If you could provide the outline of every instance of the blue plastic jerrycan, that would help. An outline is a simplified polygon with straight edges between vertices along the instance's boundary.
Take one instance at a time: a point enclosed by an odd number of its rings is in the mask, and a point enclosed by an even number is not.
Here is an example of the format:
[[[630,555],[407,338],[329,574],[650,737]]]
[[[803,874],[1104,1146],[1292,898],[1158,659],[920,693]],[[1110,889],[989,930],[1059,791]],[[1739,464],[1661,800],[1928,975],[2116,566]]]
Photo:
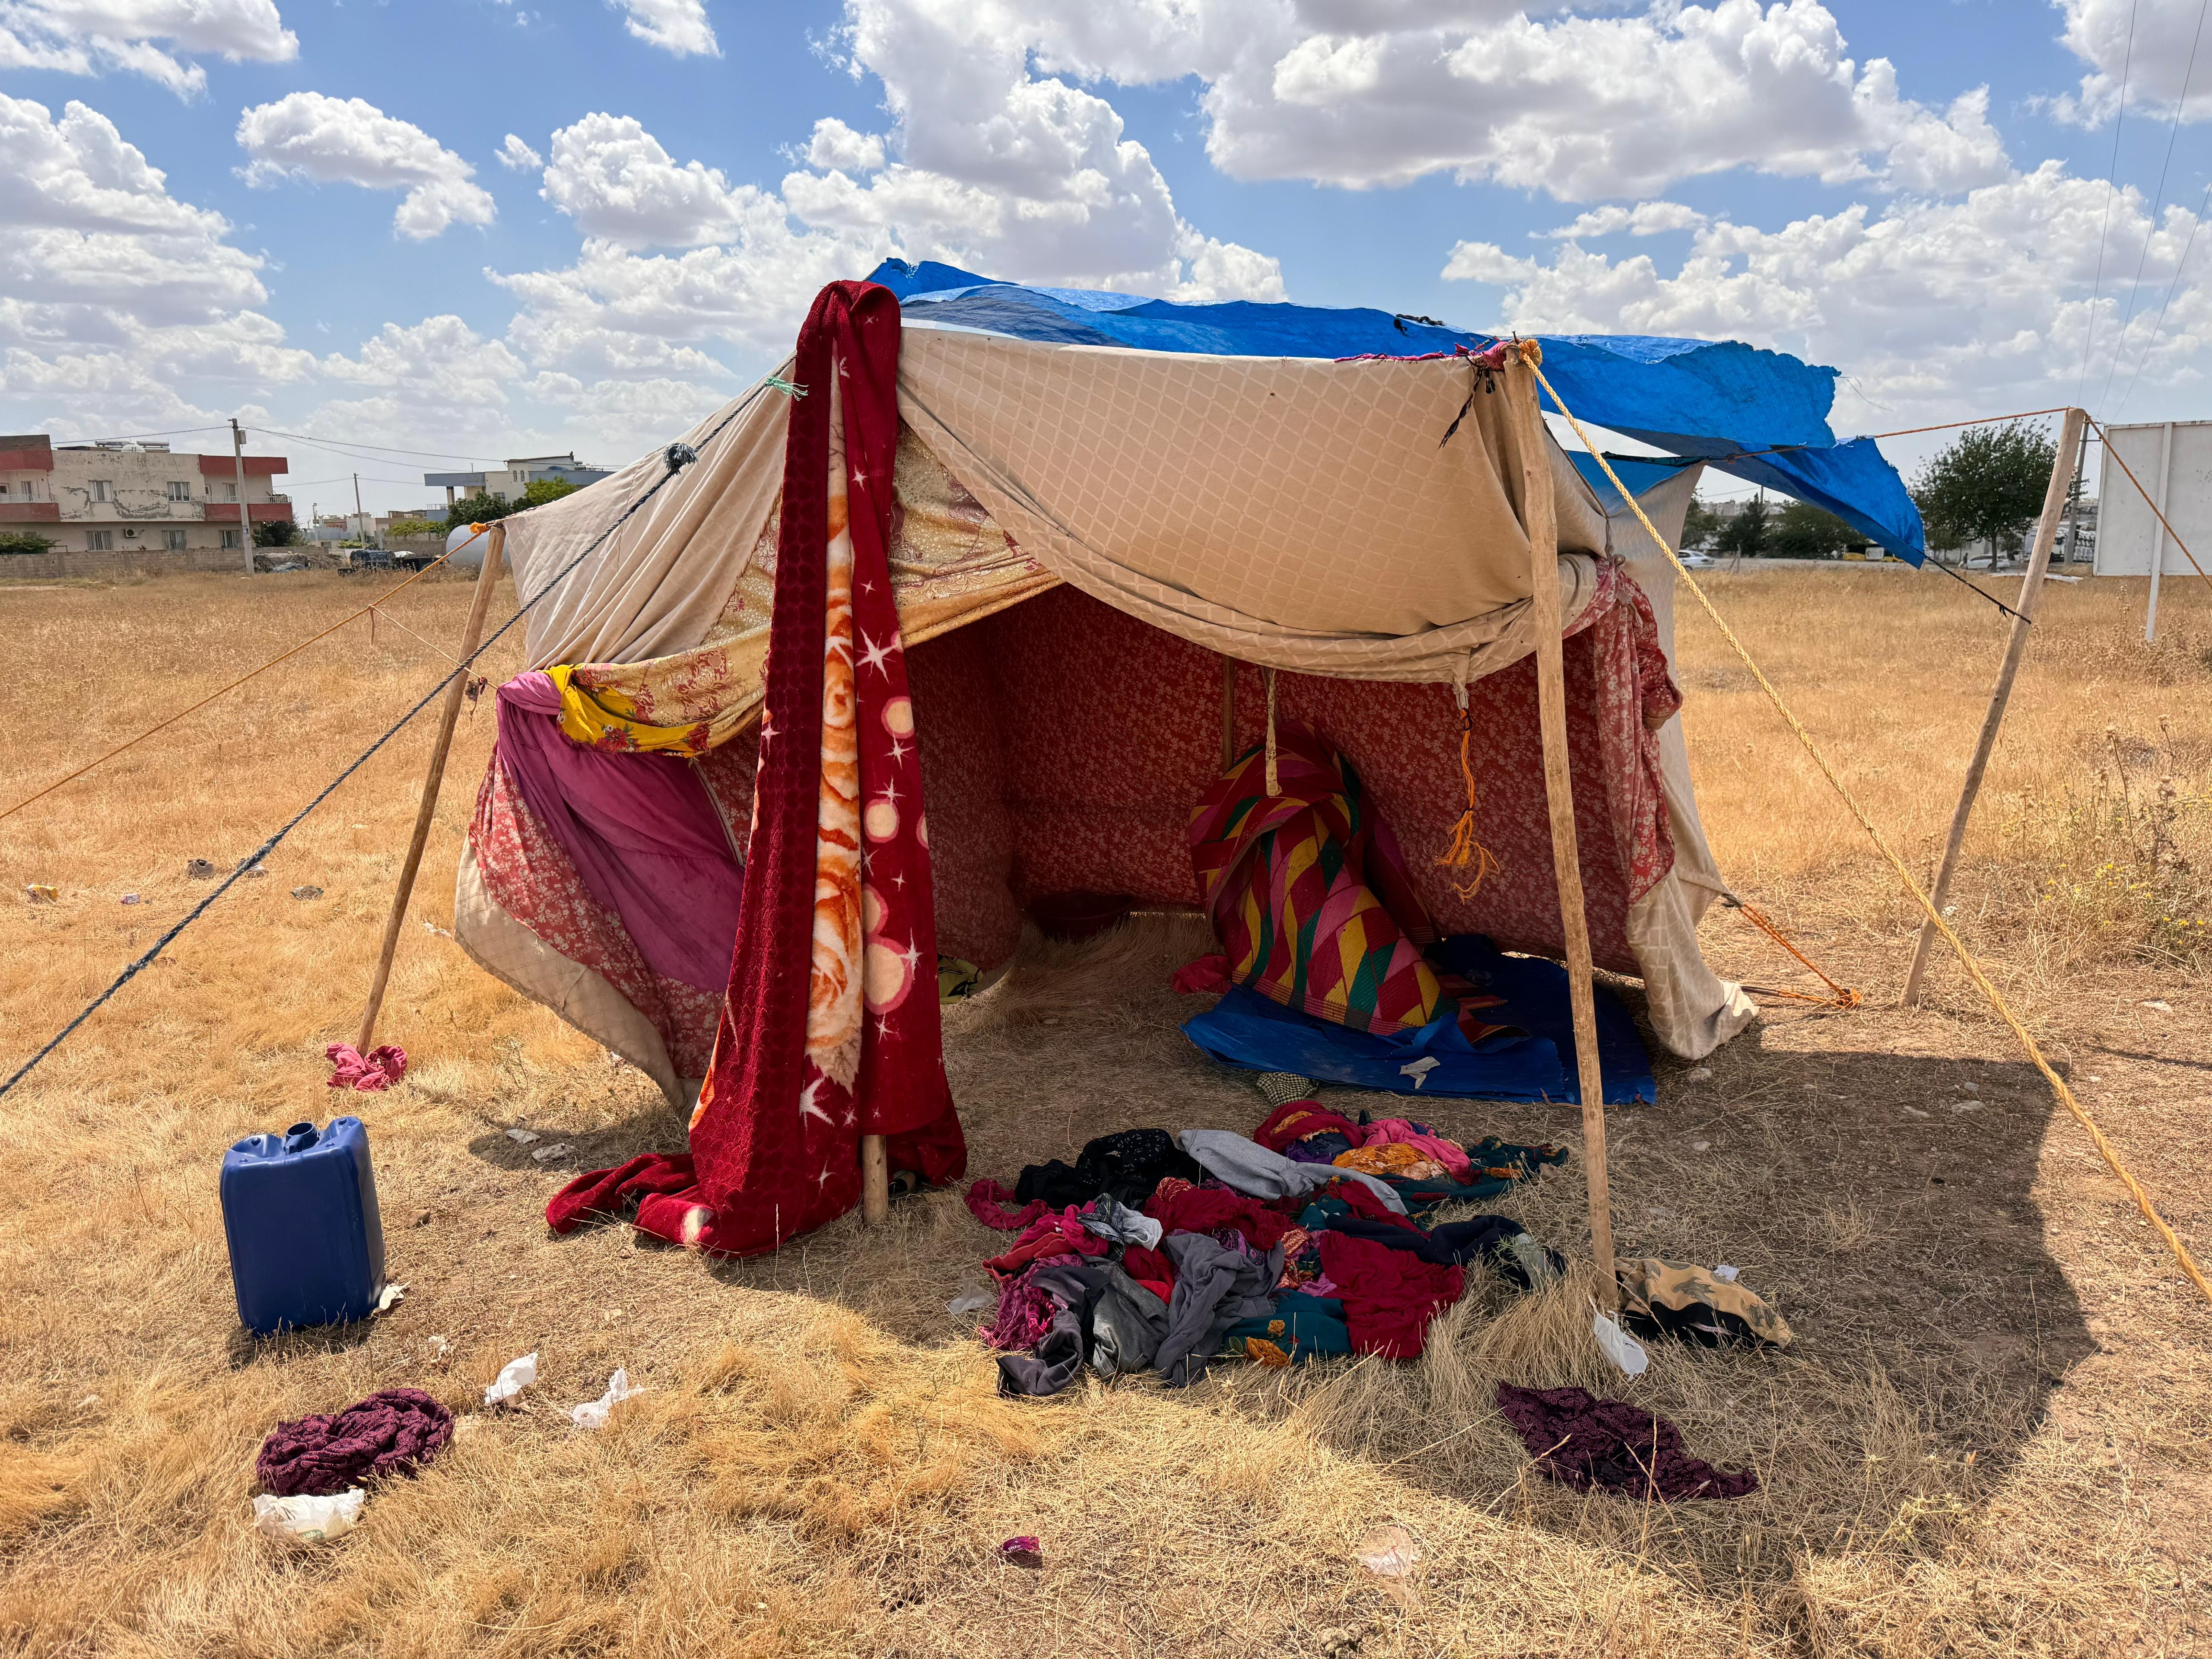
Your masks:
[[[319,1133],[310,1121],[295,1124],[281,1134],[252,1134],[231,1146],[222,1162],[220,1191],[240,1318],[255,1334],[360,1320],[374,1310],[385,1286],[385,1247],[366,1127],[358,1117],[336,1117]]]

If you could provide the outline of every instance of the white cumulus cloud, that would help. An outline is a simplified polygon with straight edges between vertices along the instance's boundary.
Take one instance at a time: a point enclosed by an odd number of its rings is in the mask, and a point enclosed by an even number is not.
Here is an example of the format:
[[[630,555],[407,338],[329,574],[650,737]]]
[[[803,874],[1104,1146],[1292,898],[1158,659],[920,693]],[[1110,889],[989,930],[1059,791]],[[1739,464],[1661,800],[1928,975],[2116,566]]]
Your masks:
[[[695,55],[720,56],[720,48],[702,0],[611,0],[625,15],[625,28],[635,37],[678,57]]]
[[[2195,123],[2212,116],[2212,27],[2206,27],[2205,8],[2189,0],[2058,0],[2064,23],[2062,41],[2075,56],[2091,67],[2074,94],[2054,100],[2053,110],[2062,119],[2084,125],[2100,125],[2118,113],[2124,85],[2130,110],[2154,109],[2170,118],[2175,103],[2187,94],[2184,118]]]
[[[249,184],[264,186],[289,177],[406,191],[393,217],[396,230],[414,240],[434,237],[455,222],[489,225],[496,216],[493,199],[473,179],[474,168],[415,125],[391,116],[360,98],[341,100],[315,92],[298,92],[243,112],[236,131],[237,142],[252,160],[242,173]]]
[[[2054,161],[1949,201],[1911,198],[1803,217],[1771,230],[1722,221],[1698,232],[1689,254],[1668,270],[1646,254],[1615,258],[1568,243],[1545,258],[1518,258],[1488,242],[1462,241],[1452,251],[1443,275],[1504,288],[1503,323],[1528,331],[1626,332],[1741,339],[1839,367],[1848,377],[1838,422],[1862,431],[1905,424],[1916,415],[1996,414],[2087,398],[2093,412],[2108,416],[2140,375],[2144,390],[2197,383],[2212,334],[2212,295],[2184,276],[2160,329],[2160,306],[2197,226],[2193,215],[2172,207],[2154,224],[2142,198],[2130,189],[2114,200],[2101,295],[2094,270],[2107,198],[2105,181],[2076,178]],[[2132,310],[2112,269],[2135,270],[2143,269]],[[2212,240],[2199,234],[2191,259],[2200,270]]]
[[[1704,227],[1709,216],[1684,204],[1663,200],[1640,202],[1632,208],[1613,204],[1583,213],[1568,224],[1534,235],[1557,240],[1604,237],[1626,232],[1638,237]]]
[[[763,191],[749,185],[732,189],[722,173],[696,161],[679,165],[635,118],[598,112],[553,134],[542,196],[576,222],[585,234],[634,247],[703,246],[735,235],[750,213],[757,211],[769,201]]]
[[[180,61],[179,56],[217,55],[232,61],[286,62],[298,57],[298,38],[283,26],[274,0],[0,0],[0,69],[28,69],[88,75],[112,69],[143,75],[184,97],[204,91],[206,73],[198,64]]]
[[[231,246],[224,216],[172,197],[166,176],[102,114],[73,100],[57,120],[45,105],[0,96],[0,394],[16,424],[82,433],[192,422],[209,412],[182,389],[297,381],[313,364],[309,355],[285,347],[282,328],[254,308],[267,301],[260,258]]]
[[[523,171],[538,169],[544,166],[543,156],[517,135],[508,132],[495,155],[502,166],[512,170]]]

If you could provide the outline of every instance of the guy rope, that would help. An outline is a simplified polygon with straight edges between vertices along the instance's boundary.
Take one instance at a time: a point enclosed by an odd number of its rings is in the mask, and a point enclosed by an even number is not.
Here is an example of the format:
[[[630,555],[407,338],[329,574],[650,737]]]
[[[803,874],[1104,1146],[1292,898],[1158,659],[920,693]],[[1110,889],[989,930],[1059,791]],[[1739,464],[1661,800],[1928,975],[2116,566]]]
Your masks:
[[[1662,537],[1541,370],[1541,351],[1534,341],[1521,341],[1517,348],[1540,384],[1657,546],[1665,553],[1693,597],[1738,656],[1822,775],[1855,817],[1932,926],[1955,954],[1969,976],[2050,1085],[2058,1100],[2087,1133],[2097,1151],[2208,1303],[2212,1303],[2212,1284],[2063,1078],[2054,1068],[1966,946],[1824,756],[1812,735],[1795,714],[1681,560],[1676,550]]]

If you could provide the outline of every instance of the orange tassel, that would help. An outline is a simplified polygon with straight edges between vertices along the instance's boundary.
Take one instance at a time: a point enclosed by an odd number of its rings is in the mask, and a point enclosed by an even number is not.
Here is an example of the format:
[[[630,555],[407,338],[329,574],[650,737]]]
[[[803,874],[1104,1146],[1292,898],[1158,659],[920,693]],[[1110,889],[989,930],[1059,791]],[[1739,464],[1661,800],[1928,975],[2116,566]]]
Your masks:
[[[1474,897],[1486,880],[1502,868],[1499,860],[1476,839],[1474,830],[1476,797],[1470,759],[1472,736],[1471,709],[1463,709],[1461,763],[1467,791],[1468,807],[1456,823],[1449,848],[1435,863],[1441,867],[1468,873],[1466,882],[1452,879],[1453,889],[1462,900]]]

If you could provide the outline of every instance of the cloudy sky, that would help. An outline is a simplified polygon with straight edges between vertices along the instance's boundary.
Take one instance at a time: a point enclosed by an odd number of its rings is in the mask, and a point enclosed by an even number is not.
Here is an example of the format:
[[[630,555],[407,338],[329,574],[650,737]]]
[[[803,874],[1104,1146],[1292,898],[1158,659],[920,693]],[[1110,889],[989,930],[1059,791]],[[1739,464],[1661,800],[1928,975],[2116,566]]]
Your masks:
[[[1376,305],[1478,327],[1736,337],[1840,368],[1838,429],[1863,432],[2074,401],[2121,420],[2210,416],[2212,234],[2197,235],[2212,173],[2212,52],[2203,0],[1874,0],[1831,11],[1814,0],[1528,7],[1493,0],[0,0],[0,428],[77,437],[174,433],[181,447],[234,413],[292,459],[295,497],[332,505],[357,466],[373,505],[422,499],[422,469],[551,448],[613,462],[653,446],[732,394],[781,352],[814,289],[896,252],[1013,277],[1170,295]]]

